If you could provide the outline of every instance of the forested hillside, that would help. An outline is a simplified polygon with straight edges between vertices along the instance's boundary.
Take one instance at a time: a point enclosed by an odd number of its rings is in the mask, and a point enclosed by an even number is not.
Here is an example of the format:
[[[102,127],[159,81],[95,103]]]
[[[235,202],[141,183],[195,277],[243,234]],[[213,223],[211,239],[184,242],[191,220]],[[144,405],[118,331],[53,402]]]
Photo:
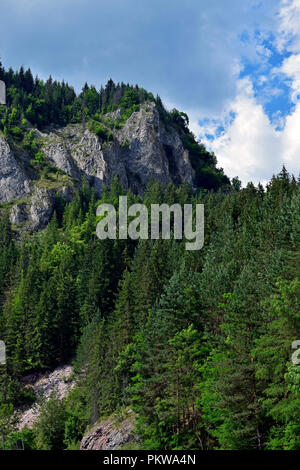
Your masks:
[[[137,416],[135,433],[140,439],[136,446],[142,449],[300,449],[300,366],[292,363],[292,342],[300,339],[300,183],[284,169],[279,175],[273,176],[266,188],[249,183],[244,190],[236,179],[231,184],[221,170],[216,169],[216,158],[198,144],[188,129],[188,117],[175,110],[168,114],[157,97],[156,102],[166,126],[177,126],[193,163],[197,183],[165,186],[154,180],[150,181],[143,195],[124,190],[115,177],[99,198],[85,180],[70,203],[58,194],[52,219],[45,230],[20,234],[10,221],[5,207],[1,208],[0,231],[0,339],[4,340],[7,348],[7,364],[0,366],[0,436],[8,448],[15,439],[22,438],[27,449],[77,449],[87,429],[101,419],[130,408]],[[8,107],[2,110],[1,127],[7,137],[13,141],[26,139],[28,122],[40,127],[55,123],[60,125],[82,120],[82,100],[84,100],[84,118],[94,126],[101,114],[122,107],[131,114],[142,100],[154,100],[152,95],[138,88],[109,84],[99,93],[92,87],[85,87],[79,98],[68,85],[34,80],[29,72],[2,71],[0,75],[8,84]],[[205,243],[201,251],[185,251],[185,240],[99,240],[96,235],[96,209],[102,201],[118,207],[119,196],[127,194],[129,204],[141,202],[149,208],[152,203],[205,204]],[[24,375],[34,371],[47,371],[73,361],[77,385],[67,398],[59,402],[55,397],[44,405],[40,419],[32,429],[17,433],[14,427],[14,409],[32,403],[35,398],[22,382]],[[204,152],[209,161],[205,168],[201,159]]]
[[[300,449],[300,368],[291,362],[291,345],[300,335],[299,245],[300,241],[299,184],[284,171],[272,179],[266,191],[251,184],[245,189],[222,193],[193,194],[188,186],[164,188],[154,182],[149,185],[143,199],[146,205],[163,200],[172,203],[200,202],[205,204],[205,247],[199,252],[185,252],[184,242],[160,240],[152,241],[98,240],[95,234],[95,209],[97,205],[92,191],[85,185],[71,203],[60,207],[45,231],[27,237],[18,247],[6,217],[1,218],[1,335],[8,347],[8,364],[1,368],[1,427],[14,405],[32,398],[19,385],[23,373],[36,369],[50,369],[75,357],[78,386],[62,404],[45,410],[44,424],[30,432],[30,444],[43,448],[71,448],[79,442],[87,426],[112,412],[129,406],[138,413],[138,432],[142,439],[142,447],[149,449],[252,449]],[[118,205],[118,196],[124,193],[116,181],[103,195],[101,200]],[[129,201],[137,201],[141,198],[128,192]]]

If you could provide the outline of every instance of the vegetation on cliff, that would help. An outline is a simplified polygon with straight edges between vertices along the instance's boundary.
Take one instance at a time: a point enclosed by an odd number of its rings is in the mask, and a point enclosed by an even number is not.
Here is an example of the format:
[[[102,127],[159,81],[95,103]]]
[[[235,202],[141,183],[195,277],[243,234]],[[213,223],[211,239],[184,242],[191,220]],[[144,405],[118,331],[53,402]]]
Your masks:
[[[145,449],[299,449],[299,415],[300,383],[299,366],[293,364],[291,344],[300,335],[299,312],[300,293],[299,274],[300,247],[299,218],[300,197],[299,184],[283,170],[277,177],[273,177],[266,189],[249,184],[246,189],[233,189],[228,193],[194,193],[188,185],[163,187],[155,181],[150,183],[143,198],[128,192],[129,203],[142,202],[148,206],[153,202],[205,203],[205,246],[198,252],[185,252],[184,242],[176,240],[102,240],[95,236],[95,209],[98,203],[92,190],[86,184],[69,205],[60,200],[56,212],[46,230],[27,237],[20,246],[16,244],[11,226],[4,216],[1,221],[0,266],[1,294],[0,335],[7,344],[8,357],[7,366],[1,366],[1,406],[0,423],[4,423],[13,407],[30,399],[21,385],[23,373],[38,369],[50,369],[75,357],[75,366],[78,382],[76,389],[58,406],[50,402],[35,430],[23,433],[26,445],[52,449],[78,447],[86,428],[103,417],[129,406],[137,415],[137,432]],[[110,189],[104,191],[101,201],[118,205],[118,196],[125,193],[115,179]],[[11,430],[0,425],[2,437]]]
[[[54,167],[45,167],[45,158],[35,134],[34,127],[57,126],[83,122],[103,141],[110,143],[114,138],[112,130],[124,126],[129,117],[146,102],[153,102],[167,133],[178,132],[195,171],[194,185],[171,183],[166,187],[154,180],[150,181],[142,196],[124,190],[116,178],[103,190],[100,201],[85,179],[70,203],[57,193],[52,218],[46,229],[18,237],[4,206],[0,218],[0,336],[7,348],[7,363],[0,366],[0,439],[7,448],[17,438],[22,438],[26,448],[53,449],[76,449],[88,428],[106,417],[130,409],[134,411],[139,447],[149,449],[300,449],[300,368],[291,361],[293,341],[300,339],[300,184],[283,169],[265,188],[250,183],[242,190],[237,178],[231,183],[217,166],[216,158],[198,142],[188,128],[188,117],[178,110],[166,111],[160,99],[140,88],[110,81],[99,91],[86,84],[78,96],[68,84],[34,79],[30,70],[6,71],[0,65],[0,78],[7,83],[7,107],[0,107],[0,129],[11,144],[25,149],[31,157],[31,166],[49,180],[63,177]],[[185,251],[185,240],[99,240],[96,235],[96,208],[102,201],[118,207],[119,196],[127,194],[128,204],[142,203],[149,207],[154,203],[205,204],[205,242],[202,250],[193,252]],[[22,382],[25,374],[35,371],[48,371],[70,361],[74,362],[77,386],[62,402],[54,397],[43,405],[40,419],[32,430],[14,432],[14,409],[31,404],[34,398]]]

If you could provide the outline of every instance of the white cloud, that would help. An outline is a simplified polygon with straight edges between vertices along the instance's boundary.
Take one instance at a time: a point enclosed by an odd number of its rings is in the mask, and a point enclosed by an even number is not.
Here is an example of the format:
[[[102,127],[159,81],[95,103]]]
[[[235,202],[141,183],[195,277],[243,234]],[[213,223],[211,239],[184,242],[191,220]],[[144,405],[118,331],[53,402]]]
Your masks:
[[[281,136],[283,144],[284,150],[283,154],[284,156],[284,160],[288,168],[294,171],[298,175],[300,168],[300,140],[299,133],[300,111],[300,101],[296,107],[294,113],[287,118],[285,129],[283,131]]]
[[[224,132],[212,142],[203,137],[203,141],[208,148],[215,152],[218,157],[219,165],[224,168],[226,174],[233,177],[238,175],[244,186],[250,181],[257,183],[269,180],[272,174],[280,172],[283,164],[287,167],[288,171],[298,176],[300,165],[300,142],[299,133],[300,111],[300,101],[294,111],[286,120],[285,127],[281,130],[276,130],[271,124],[261,105],[256,102],[250,79],[247,78],[239,81],[239,90],[236,98],[228,110],[237,114],[233,122],[226,127]],[[206,127],[201,129],[203,135],[207,131]]]
[[[294,104],[300,100],[300,53],[298,54],[292,54],[289,58],[285,59],[280,70],[280,72],[286,75],[291,81],[291,100]],[[300,21],[299,24],[300,26]]]
[[[215,119],[197,129],[199,135],[203,135],[202,140],[208,148],[216,153],[220,165],[230,177],[239,176],[245,186],[250,180],[255,183],[268,181],[273,174],[279,173],[284,163],[288,171],[298,176],[300,168],[300,140],[299,133],[300,109],[300,0],[284,0],[279,15],[280,22],[276,42],[281,51],[293,52],[274,73],[283,75],[285,80],[289,82],[291,90],[291,100],[295,105],[290,115],[286,117],[285,123],[280,112],[276,115],[272,125],[261,104],[257,102],[253,89],[253,85],[250,77],[238,80],[236,98],[226,106],[225,117],[234,112],[235,116],[233,122],[223,117],[219,118],[219,124],[223,125],[225,130],[220,136],[216,135],[216,128]],[[204,138],[207,133],[215,135],[214,141]],[[261,75],[261,81],[265,83],[266,77]]]

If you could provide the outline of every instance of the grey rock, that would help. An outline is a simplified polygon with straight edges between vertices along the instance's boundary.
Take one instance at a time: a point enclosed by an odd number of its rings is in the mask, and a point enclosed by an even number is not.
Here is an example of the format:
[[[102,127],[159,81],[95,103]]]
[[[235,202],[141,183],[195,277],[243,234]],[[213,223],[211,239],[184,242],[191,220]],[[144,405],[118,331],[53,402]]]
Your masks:
[[[25,172],[20,162],[19,163],[11,150],[5,138],[0,137],[0,202],[8,202],[12,200],[22,198],[24,195],[29,194],[31,189],[29,180],[26,176]]]
[[[95,187],[96,192],[100,194],[102,190],[103,183],[109,183],[108,176],[112,171],[108,166],[109,159],[105,160],[101,143],[97,137],[93,133],[79,125],[70,125],[58,131],[50,132],[46,139],[43,147],[43,151],[47,159],[54,165],[72,177],[77,178],[86,177],[90,183]],[[127,183],[125,170],[123,165],[112,155],[112,159],[114,168],[114,173],[119,175],[121,180],[125,179],[125,183]]]
[[[101,422],[82,439],[80,447],[80,450],[117,450],[126,443],[139,440],[133,433],[135,415],[132,410],[128,410],[123,418],[121,422],[117,422],[116,418]]]
[[[188,153],[183,147],[181,140],[178,134],[174,129],[170,134],[159,119],[159,114],[153,103],[149,103],[141,107],[140,111],[133,113],[126,122],[123,128],[117,131],[117,137],[120,143],[129,142],[129,147],[123,153],[123,160],[128,173],[132,176],[138,175],[138,179],[141,183],[140,186],[145,187],[151,177],[166,185],[170,182],[178,183],[187,182],[192,183],[193,177],[193,171],[189,160]]]
[[[62,196],[68,201],[72,200],[74,188],[71,186],[64,186],[58,189],[54,188],[50,189],[42,187],[41,188],[37,188],[31,199],[31,205],[29,211],[29,216],[30,222],[29,227],[33,230],[39,230],[45,228],[49,221],[52,215],[54,208],[55,203],[55,199],[57,194]]]
[[[0,80],[0,105],[6,105],[6,86],[4,81]]]
[[[101,193],[103,184],[109,185],[113,176],[118,176],[121,184],[126,190],[130,185],[135,192],[142,192],[151,177],[166,185],[170,182],[181,183],[185,181],[192,183],[193,179],[193,171],[189,159],[188,152],[184,149],[178,133],[174,130],[170,133],[165,129],[153,102],[142,105],[139,111],[133,113],[121,129],[113,129],[114,141],[109,143],[101,141],[93,133],[79,125],[70,125],[62,129],[50,132],[43,139],[43,151],[49,161],[72,177],[78,178],[84,175],[94,185],[96,192]],[[105,116],[117,120],[120,116],[120,110],[109,114]]]
[[[73,367],[69,365],[65,365],[57,368],[48,374],[44,374],[37,372],[24,376],[22,380],[24,389],[32,391],[36,399],[34,403],[28,408],[21,407],[17,409],[15,414],[18,419],[17,424],[17,431],[20,431],[25,428],[32,429],[36,421],[39,419],[41,410],[41,403],[49,400],[53,396],[60,400],[64,399],[76,386],[76,381],[73,377]]]
[[[43,132],[36,129],[34,131],[48,163],[60,169],[66,174],[56,181],[39,180],[34,182],[27,174],[33,173],[29,165],[30,158],[25,152],[13,151],[4,137],[0,137],[0,202],[16,201],[10,212],[10,221],[17,225],[25,222],[25,229],[37,230],[44,228],[49,221],[54,209],[55,197],[57,192],[70,201],[73,197],[75,185],[84,176],[100,195],[104,184],[108,186],[114,176],[118,176],[121,184],[127,190],[130,186],[135,193],[143,193],[150,178],[160,181],[165,187],[170,181],[178,184],[184,182],[193,183],[193,172],[188,155],[176,130],[167,131],[159,115],[154,103],[145,103],[122,125],[112,129],[113,137],[112,142],[105,142],[89,130],[78,124],[71,125],[58,129],[50,127]],[[120,109],[104,116],[104,119],[120,120]]]
[[[32,198],[29,215],[31,220],[31,226],[33,230],[37,230],[45,227],[50,219],[53,209],[55,195],[52,191],[48,191],[47,189],[42,188],[38,189]]]

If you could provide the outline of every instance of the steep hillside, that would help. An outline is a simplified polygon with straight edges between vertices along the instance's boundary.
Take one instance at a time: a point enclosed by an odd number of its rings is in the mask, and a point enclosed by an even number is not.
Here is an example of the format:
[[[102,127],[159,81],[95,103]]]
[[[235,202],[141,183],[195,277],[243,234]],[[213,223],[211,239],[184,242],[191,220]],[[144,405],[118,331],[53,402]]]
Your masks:
[[[29,72],[3,73],[8,85],[8,106],[1,107],[0,168],[1,209],[0,218],[0,338],[5,344],[6,362],[0,366],[0,445],[9,450],[22,438],[26,449],[133,449],[190,450],[300,449],[300,349],[296,350],[300,335],[300,182],[284,169],[264,187],[251,184],[242,189],[237,178],[232,185],[216,165],[216,158],[197,142],[188,129],[188,116],[176,110],[167,113],[159,99],[137,87],[110,82],[99,92],[86,85],[79,97],[64,83],[32,81]],[[119,207],[119,195],[129,197],[130,204],[143,203],[149,209],[152,204],[203,204],[205,208],[205,236],[203,249],[186,251],[186,241],[175,238],[171,230],[170,239],[98,239],[96,209],[103,202]],[[19,427],[15,420],[20,410],[24,410]]]
[[[172,181],[176,185],[186,182],[195,188],[210,189],[228,188],[230,183],[222,170],[216,168],[216,158],[197,142],[188,128],[188,117],[175,109],[170,112],[166,111],[159,97],[154,99],[153,95],[140,88],[122,84],[115,85],[111,79],[99,92],[92,86],[85,85],[78,97],[68,84],[55,82],[51,78],[45,83],[32,77],[31,70],[5,71],[0,64],[0,78],[7,84],[7,106],[0,105],[0,203],[9,208],[12,224],[23,224],[30,229],[43,228],[48,222],[55,207],[55,198],[57,194],[69,201],[84,177],[100,196],[103,185],[109,186],[112,178],[116,175],[126,191],[129,187],[136,193],[143,193],[150,179],[155,179],[165,186]]]

